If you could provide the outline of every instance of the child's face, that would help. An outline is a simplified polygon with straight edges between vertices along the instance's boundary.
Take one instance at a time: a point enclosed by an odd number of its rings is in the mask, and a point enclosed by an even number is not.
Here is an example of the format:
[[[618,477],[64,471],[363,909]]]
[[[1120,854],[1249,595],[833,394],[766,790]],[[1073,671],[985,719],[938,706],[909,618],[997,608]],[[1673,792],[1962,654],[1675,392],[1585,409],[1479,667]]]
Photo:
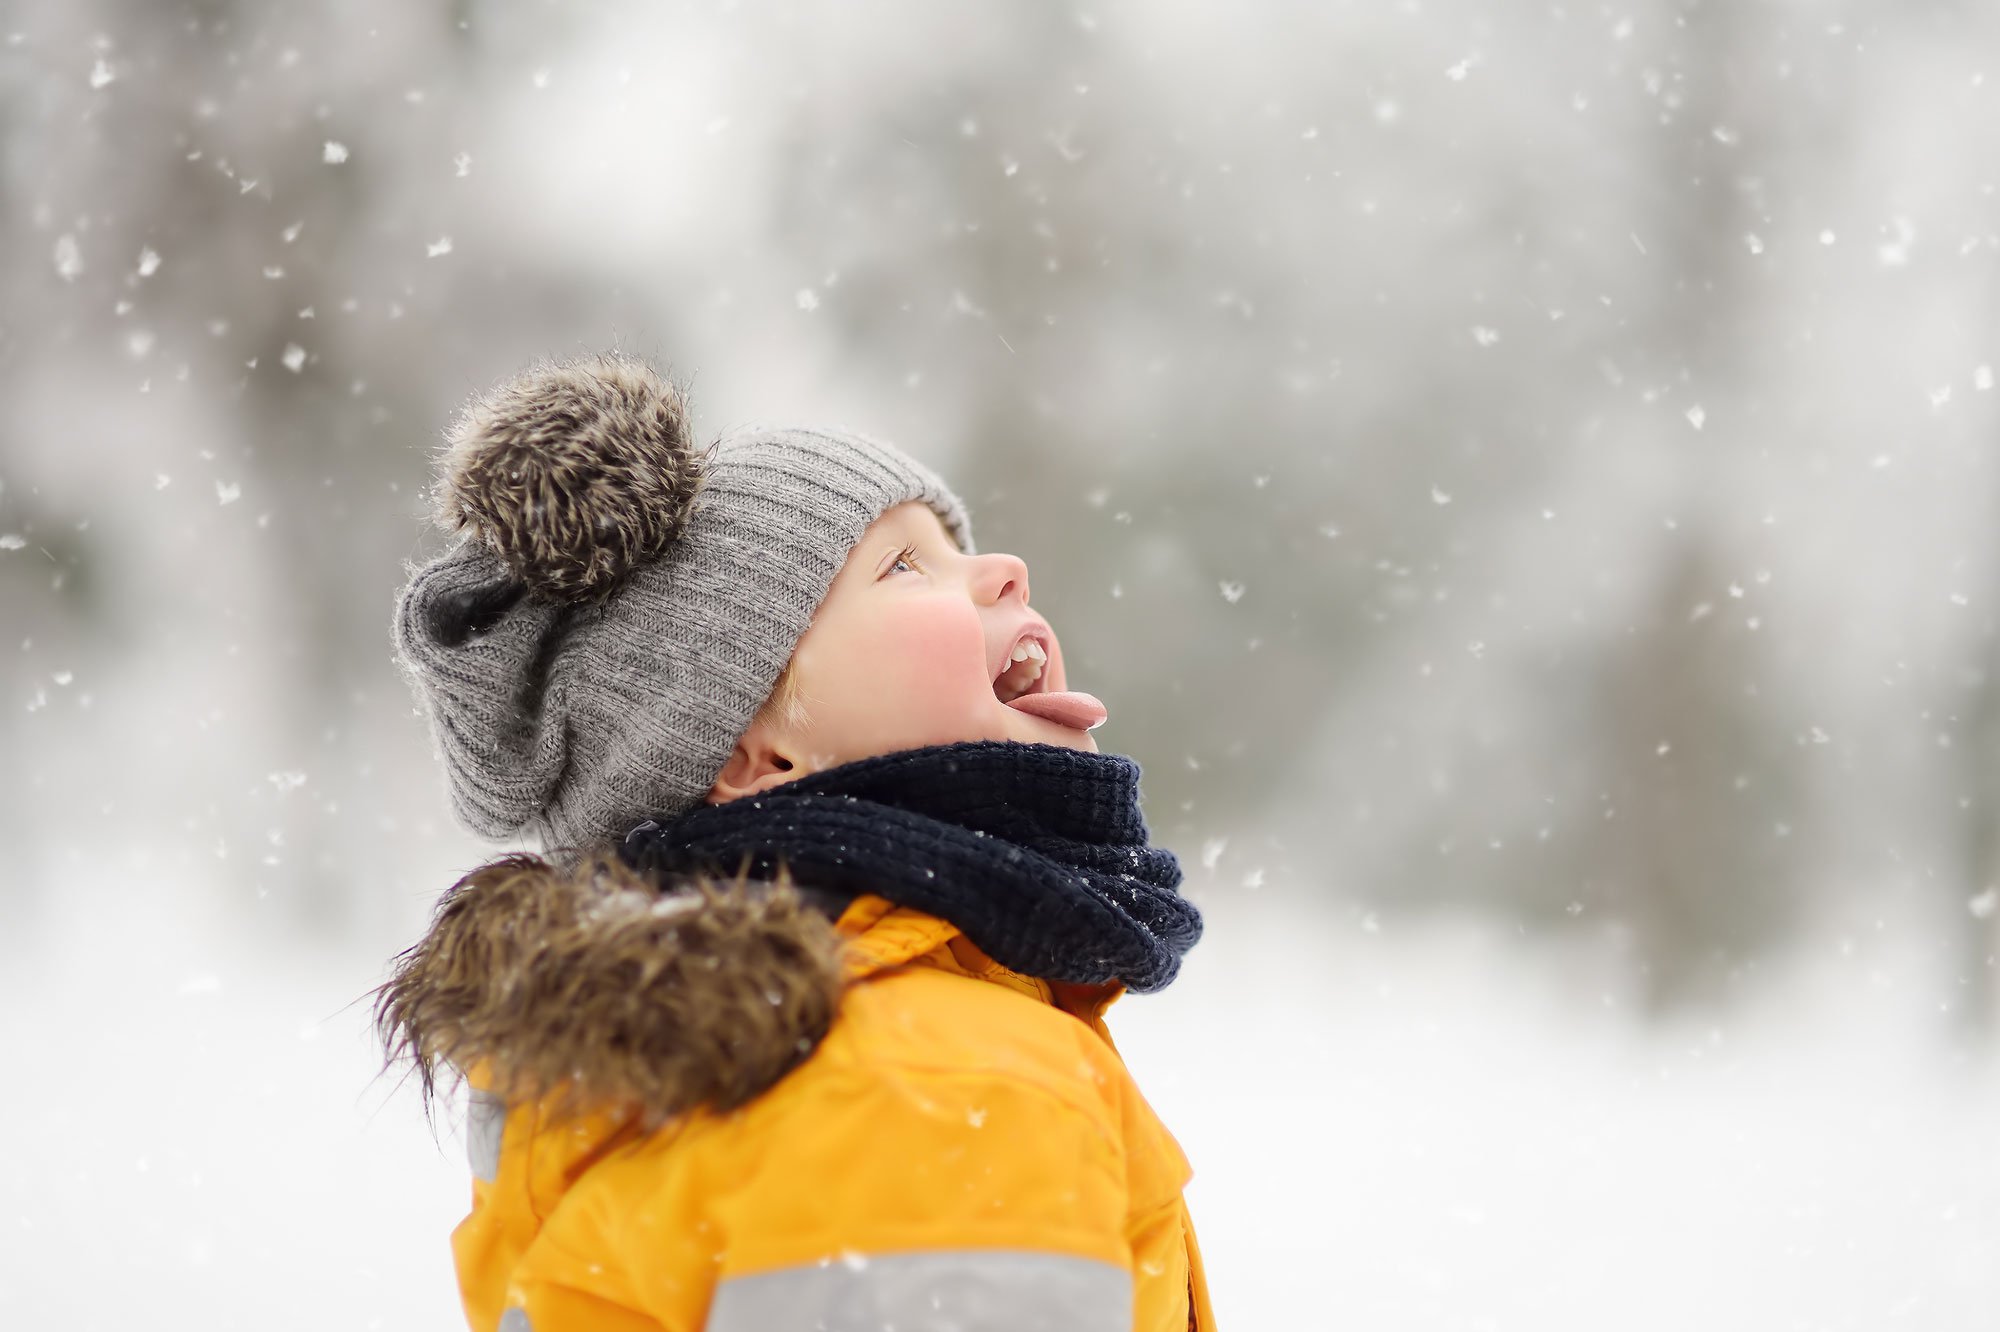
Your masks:
[[[1086,695],[1064,708],[1045,707],[1079,726],[1003,704],[1000,689],[1012,695],[1033,662],[1012,663],[1012,649],[1031,631],[1048,657],[1035,693],[1058,693],[1068,689],[1060,645],[1044,620],[1028,607],[1028,569],[1012,554],[960,554],[934,510],[917,500],[886,510],[858,541],[795,649],[792,663],[811,721],[796,731],[778,717],[762,717],[746,731],[708,798],[716,804],[846,762],[905,749],[969,740],[1031,741],[1097,752],[1087,727],[1102,721],[1102,708]]]

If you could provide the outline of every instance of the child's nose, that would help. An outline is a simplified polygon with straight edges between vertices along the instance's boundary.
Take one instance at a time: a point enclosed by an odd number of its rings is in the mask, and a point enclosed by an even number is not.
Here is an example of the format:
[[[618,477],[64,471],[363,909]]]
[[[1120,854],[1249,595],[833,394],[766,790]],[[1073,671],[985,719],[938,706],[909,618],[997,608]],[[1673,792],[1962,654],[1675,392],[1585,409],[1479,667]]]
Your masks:
[[[1017,591],[1023,604],[1027,604],[1029,597],[1028,569],[1024,561],[1010,554],[994,553],[980,557],[984,564],[981,580],[984,598],[997,603]]]

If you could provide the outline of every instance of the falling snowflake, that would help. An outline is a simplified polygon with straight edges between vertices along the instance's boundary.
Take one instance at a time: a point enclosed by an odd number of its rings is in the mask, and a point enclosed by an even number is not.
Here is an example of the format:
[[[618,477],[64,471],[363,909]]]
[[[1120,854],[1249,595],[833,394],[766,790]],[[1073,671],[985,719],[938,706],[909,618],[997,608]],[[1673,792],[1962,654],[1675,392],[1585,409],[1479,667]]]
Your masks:
[[[819,306],[819,299],[815,291],[810,288],[800,288],[796,295],[797,307],[801,310],[810,312],[816,310]]]
[[[1477,344],[1482,347],[1490,347],[1496,344],[1500,339],[1500,333],[1495,329],[1484,326],[1475,326],[1469,331]]]
[[[241,483],[224,482],[219,480],[216,483],[216,491],[219,504],[226,505],[237,501],[241,495]]]
[[[450,254],[453,249],[453,241],[449,235],[444,235],[434,242],[428,243],[426,247],[427,257],[435,258]]]
[[[57,239],[54,250],[54,259],[58,274],[66,281],[73,280],[83,272],[84,266],[79,246],[73,235],[66,233]]]
[[[1892,227],[1895,233],[1894,238],[1876,247],[1878,260],[1884,267],[1899,267],[1907,265],[1911,247],[1916,237],[1915,228],[1907,217],[1897,216],[1892,221]]]
[[[92,89],[101,89],[114,82],[117,76],[105,59],[99,58],[95,63],[89,77],[89,84]]]
[[[349,156],[349,150],[342,142],[328,140],[323,144],[323,162],[330,164],[338,164],[345,163]]]
[[[1220,590],[1225,600],[1232,604],[1240,601],[1245,591],[1245,587],[1243,583],[1224,580],[1219,584]]]
[[[159,269],[161,262],[161,256],[149,247],[142,249],[138,262],[137,275],[141,278],[149,277]]]
[[[296,374],[302,370],[307,358],[307,353],[305,349],[297,344],[291,343],[286,346],[282,354],[281,359],[286,369]]]
[[[1685,414],[1686,418],[1697,431],[1703,429],[1706,418],[1705,408],[1698,404],[1689,408]]]

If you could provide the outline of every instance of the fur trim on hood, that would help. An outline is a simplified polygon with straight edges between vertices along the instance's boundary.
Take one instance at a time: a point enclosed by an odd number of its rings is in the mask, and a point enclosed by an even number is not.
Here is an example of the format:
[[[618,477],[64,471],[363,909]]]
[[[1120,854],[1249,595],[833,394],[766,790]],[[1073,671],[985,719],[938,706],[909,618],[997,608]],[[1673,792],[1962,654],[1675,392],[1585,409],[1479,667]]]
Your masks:
[[[392,978],[374,992],[374,1015],[389,1067],[407,1063],[420,1080],[428,1109],[440,1075],[482,1071],[482,1085],[510,1103],[549,1096],[557,1116],[621,1108],[655,1124],[700,1106],[727,1113],[769,1088],[813,1051],[833,1021],[843,984],[840,937],[824,914],[810,906],[790,881],[677,879],[668,893],[606,849],[560,865],[523,852],[472,869],[444,895],[427,935],[397,958]]]

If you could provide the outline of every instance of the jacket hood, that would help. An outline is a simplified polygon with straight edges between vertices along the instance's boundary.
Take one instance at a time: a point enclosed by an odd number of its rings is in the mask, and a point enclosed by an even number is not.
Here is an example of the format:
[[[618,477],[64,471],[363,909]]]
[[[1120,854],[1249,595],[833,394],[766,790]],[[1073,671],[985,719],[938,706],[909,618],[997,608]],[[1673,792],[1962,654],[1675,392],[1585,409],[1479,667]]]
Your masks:
[[[703,1105],[724,1113],[754,1099],[812,1053],[834,1019],[846,973],[840,933],[784,874],[775,881],[686,879],[670,894],[606,850],[560,865],[530,854],[508,855],[469,872],[448,890],[426,935],[396,959],[391,979],[374,992],[374,1013],[389,1065],[409,1063],[431,1106],[440,1075],[474,1075],[481,1087],[508,1102],[545,1098],[558,1116],[611,1108],[654,1124]]]

